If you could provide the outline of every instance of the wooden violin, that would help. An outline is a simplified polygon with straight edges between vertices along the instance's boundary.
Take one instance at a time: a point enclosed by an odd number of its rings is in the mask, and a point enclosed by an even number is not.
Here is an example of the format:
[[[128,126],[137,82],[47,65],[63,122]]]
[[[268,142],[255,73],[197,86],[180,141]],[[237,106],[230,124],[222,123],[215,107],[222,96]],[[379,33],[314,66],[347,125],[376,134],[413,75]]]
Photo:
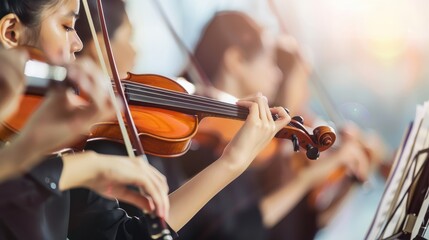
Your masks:
[[[200,96],[189,95],[183,87],[174,81],[165,77],[150,74],[142,75],[129,74],[127,78],[121,81],[128,102],[142,142],[145,147],[146,152],[159,156],[168,157],[180,156],[188,150],[191,138],[196,134],[199,122],[206,117],[227,118],[241,120],[245,120],[249,112],[246,108]],[[311,135],[298,120],[294,119],[287,126],[277,133],[275,137],[293,140],[295,148],[302,147],[307,153],[307,157],[311,159],[317,159],[321,151],[328,149],[334,143],[336,136],[331,127],[321,126],[314,129]],[[91,139],[101,139],[120,140],[120,133],[116,122],[107,122],[95,125],[91,132]],[[272,117],[276,119],[277,115]]]
[[[146,151],[151,154],[159,156],[168,157],[180,156],[188,150],[191,138],[196,134],[199,122],[206,117],[228,118],[240,120],[245,120],[248,114],[248,109],[231,104],[215,100],[205,97],[190,95],[186,93],[185,89],[174,81],[158,75],[138,75],[130,74],[122,82],[138,132]],[[315,128],[311,135],[299,121],[293,119],[290,124],[277,133],[276,137],[292,140],[295,144],[305,150],[308,158],[315,159],[319,156],[319,152],[327,149],[334,143],[336,136],[333,130],[329,127],[323,126]],[[37,108],[43,99],[43,88],[38,83],[28,88],[22,99],[18,112],[0,125],[0,139],[5,141],[18,132],[24,125],[26,121]],[[88,135],[86,139],[108,139],[116,141],[122,141],[122,136],[116,121],[96,124]],[[28,80],[41,80],[45,81],[44,87],[57,81],[33,76],[28,76]]]

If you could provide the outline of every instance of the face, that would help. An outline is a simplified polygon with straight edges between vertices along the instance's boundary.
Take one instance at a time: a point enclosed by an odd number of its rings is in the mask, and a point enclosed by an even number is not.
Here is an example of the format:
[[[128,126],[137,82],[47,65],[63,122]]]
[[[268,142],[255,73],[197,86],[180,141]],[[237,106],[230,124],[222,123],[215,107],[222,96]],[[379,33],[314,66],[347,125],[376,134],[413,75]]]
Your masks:
[[[37,42],[36,47],[41,49],[49,60],[54,64],[60,65],[64,65],[74,60],[75,58],[75,53],[81,50],[83,46],[81,41],[74,29],[75,23],[78,17],[80,2],[79,0],[63,0],[61,4],[47,9],[42,13],[40,34]]]
[[[246,90],[246,95],[250,95],[259,92],[266,96],[270,99],[275,95],[278,85],[281,79],[281,73],[276,64],[273,56],[274,54],[274,47],[266,45],[263,50],[252,59],[244,62],[244,67],[245,71],[242,71],[241,82],[243,83],[241,84]]]
[[[116,61],[119,74],[122,78],[126,76],[127,72],[131,71],[135,64],[136,55],[136,51],[131,42],[132,34],[132,26],[127,16],[126,15],[123,22],[118,29],[117,29],[111,42],[114,56]]]
[[[121,25],[117,28],[113,36],[110,40],[115,61],[118,71],[120,78],[125,78],[130,70],[131,71],[135,64],[136,54],[135,48],[133,46],[130,39],[132,38],[132,26],[127,16],[125,16],[123,21]],[[98,62],[98,54],[94,42],[90,40],[86,45],[87,50],[83,52],[85,56],[88,56]],[[108,57],[106,51],[104,47],[103,34],[98,32],[97,36],[99,43],[101,47],[104,60],[107,64],[106,68],[110,69]]]

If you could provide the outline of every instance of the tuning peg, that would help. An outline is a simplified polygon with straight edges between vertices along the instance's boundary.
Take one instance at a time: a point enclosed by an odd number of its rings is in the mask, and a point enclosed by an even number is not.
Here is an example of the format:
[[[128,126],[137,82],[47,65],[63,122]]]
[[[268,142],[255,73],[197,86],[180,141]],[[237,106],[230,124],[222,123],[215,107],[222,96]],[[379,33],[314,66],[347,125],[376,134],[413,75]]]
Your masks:
[[[304,120],[302,116],[294,116],[293,118],[292,116],[292,120],[294,120],[300,123],[300,124],[304,124]]]
[[[310,160],[315,160],[319,158],[320,153],[318,148],[311,146],[313,145],[308,144],[306,148],[307,150],[306,154],[307,158],[312,159]]]
[[[299,144],[299,140],[297,136],[296,135],[292,135],[292,139],[290,140],[292,140],[294,152],[299,152],[299,146],[300,148]]]

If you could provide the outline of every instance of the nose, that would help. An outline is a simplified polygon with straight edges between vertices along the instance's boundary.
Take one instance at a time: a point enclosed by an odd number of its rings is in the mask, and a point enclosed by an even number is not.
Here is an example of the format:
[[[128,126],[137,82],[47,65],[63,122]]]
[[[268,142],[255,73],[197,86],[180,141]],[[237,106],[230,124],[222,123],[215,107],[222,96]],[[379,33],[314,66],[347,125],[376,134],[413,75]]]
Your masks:
[[[71,53],[73,54],[79,52],[83,49],[83,44],[80,38],[76,32],[74,32],[74,33],[71,45]]]

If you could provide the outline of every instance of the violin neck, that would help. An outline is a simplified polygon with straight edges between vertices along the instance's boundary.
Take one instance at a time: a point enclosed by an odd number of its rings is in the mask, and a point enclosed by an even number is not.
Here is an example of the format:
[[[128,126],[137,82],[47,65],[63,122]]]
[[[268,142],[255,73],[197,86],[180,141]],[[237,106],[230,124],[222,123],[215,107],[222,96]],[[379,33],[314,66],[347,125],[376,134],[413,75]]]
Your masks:
[[[182,93],[145,85],[135,85],[131,83],[124,83],[126,97],[130,103],[141,106],[158,107],[184,113],[193,115],[197,115],[201,118],[206,117],[211,117],[230,118],[240,120],[245,120],[249,113],[249,109],[237,105],[219,101],[210,98]]]

